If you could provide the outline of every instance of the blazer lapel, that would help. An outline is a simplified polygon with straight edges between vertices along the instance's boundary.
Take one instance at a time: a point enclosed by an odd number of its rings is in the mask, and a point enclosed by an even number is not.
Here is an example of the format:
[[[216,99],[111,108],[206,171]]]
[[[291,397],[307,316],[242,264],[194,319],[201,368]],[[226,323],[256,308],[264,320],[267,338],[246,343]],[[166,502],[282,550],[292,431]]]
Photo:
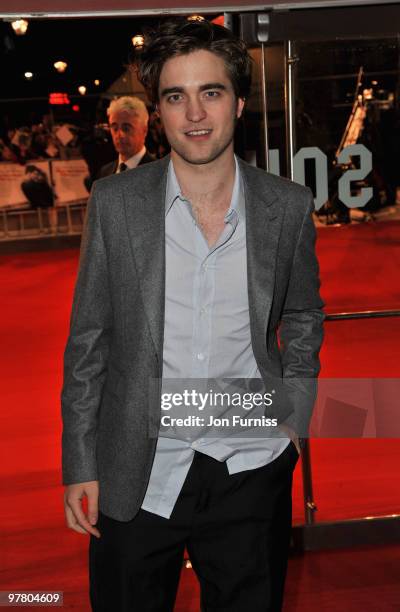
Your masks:
[[[246,205],[246,226],[247,260],[249,307],[250,321],[253,349],[258,349],[264,353],[266,335],[274,291],[277,252],[284,207],[282,202],[274,190],[268,185],[268,174],[261,175],[246,164],[240,162],[244,185]]]
[[[145,166],[147,172],[143,172],[138,176],[136,172],[132,172],[132,182],[126,182],[124,192],[124,200],[127,226],[133,258],[139,280],[143,303],[151,334],[160,363],[162,358],[164,321],[165,283],[165,198],[168,162],[170,158],[165,158],[159,162]]]

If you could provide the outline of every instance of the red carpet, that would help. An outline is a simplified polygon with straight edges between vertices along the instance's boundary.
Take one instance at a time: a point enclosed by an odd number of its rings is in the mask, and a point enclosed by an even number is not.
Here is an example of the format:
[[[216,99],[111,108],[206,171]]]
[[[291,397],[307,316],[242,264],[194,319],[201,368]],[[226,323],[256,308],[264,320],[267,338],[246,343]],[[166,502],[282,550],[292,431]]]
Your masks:
[[[400,308],[400,225],[398,220],[378,223],[320,228],[317,250],[321,268],[322,294],[328,312]]]
[[[87,612],[85,538],[63,528],[62,491],[60,484],[60,436],[59,395],[61,384],[61,367],[78,256],[74,249],[56,252],[20,254],[0,257],[0,279],[2,290],[1,354],[0,365],[2,374],[0,424],[0,522],[1,528],[0,589],[64,590],[66,608]],[[290,562],[286,612],[343,611],[400,611],[399,550],[395,548],[308,554]],[[379,308],[400,308],[400,223],[381,223],[353,227],[321,229],[318,247],[324,296],[328,311]],[[319,521],[400,512],[399,440],[320,440],[312,442],[314,489]],[[322,374],[326,377],[373,376],[399,377],[400,318],[375,320],[327,322]],[[177,610],[183,612],[199,610],[192,570],[184,570]],[[298,468],[295,477],[294,522],[303,522],[300,473]]]

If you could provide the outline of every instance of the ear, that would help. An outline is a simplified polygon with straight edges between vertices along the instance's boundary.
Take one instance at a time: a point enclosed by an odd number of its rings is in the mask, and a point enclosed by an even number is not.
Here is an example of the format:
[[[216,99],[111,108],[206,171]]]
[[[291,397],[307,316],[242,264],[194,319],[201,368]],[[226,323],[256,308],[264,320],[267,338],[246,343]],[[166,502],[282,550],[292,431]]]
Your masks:
[[[241,117],[244,107],[245,103],[245,99],[241,98],[238,98],[237,100],[236,117],[239,118]]]

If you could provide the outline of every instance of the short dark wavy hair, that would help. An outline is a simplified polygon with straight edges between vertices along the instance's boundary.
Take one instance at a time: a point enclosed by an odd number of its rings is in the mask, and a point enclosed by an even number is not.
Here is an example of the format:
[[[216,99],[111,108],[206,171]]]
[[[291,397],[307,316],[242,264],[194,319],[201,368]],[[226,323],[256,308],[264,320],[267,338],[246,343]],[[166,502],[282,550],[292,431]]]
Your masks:
[[[157,103],[159,99],[159,80],[162,69],[166,61],[176,56],[185,55],[198,50],[206,50],[215,54],[223,59],[235,93],[236,97],[245,99],[249,95],[251,84],[251,59],[244,42],[235,36],[231,31],[224,27],[205,20],[201,21],[191,21],[184,17],[179,17],[162,22],[157,29],[145,32],[143,48],[136,53],[135,62],[139,79],[145,88],[152,103]]]

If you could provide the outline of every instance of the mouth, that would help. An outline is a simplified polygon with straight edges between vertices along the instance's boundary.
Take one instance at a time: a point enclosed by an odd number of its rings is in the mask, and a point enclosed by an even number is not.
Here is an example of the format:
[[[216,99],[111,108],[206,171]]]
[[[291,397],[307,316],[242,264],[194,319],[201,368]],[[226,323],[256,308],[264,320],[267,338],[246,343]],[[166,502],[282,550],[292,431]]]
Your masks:
[[[212,130],[210,129],[198,129],[196,130],[190,130],[186,132],[185,133],[186,136],[192,139],[196,139],[197,140],[201,139],[205,139],[211,134]]]

